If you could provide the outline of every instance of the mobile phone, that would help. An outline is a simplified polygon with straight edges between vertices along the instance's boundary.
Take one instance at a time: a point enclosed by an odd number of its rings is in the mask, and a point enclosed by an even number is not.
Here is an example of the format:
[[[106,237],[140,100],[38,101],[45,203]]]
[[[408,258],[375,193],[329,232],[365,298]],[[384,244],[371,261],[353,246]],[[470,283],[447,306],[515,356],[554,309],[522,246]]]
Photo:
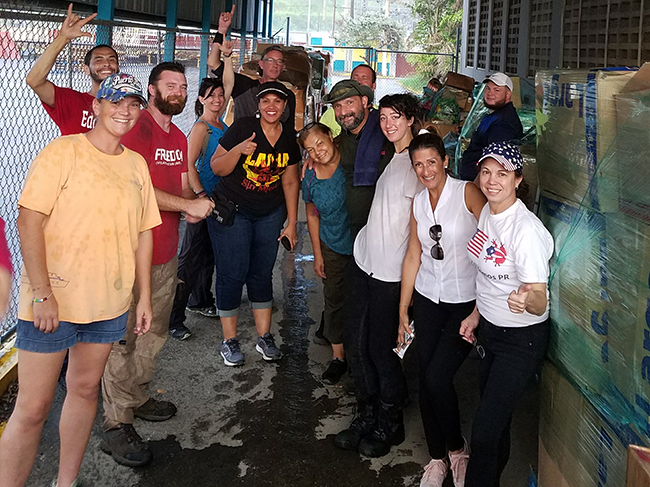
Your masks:
[[[280,242],[287,251],[291,251],[291,244],[289,239],[286,235],[281,238]]]
[[[222,33],[218,32],[217,32],[214,37],[213,42],[220,44],[223,44],[224,38]]]

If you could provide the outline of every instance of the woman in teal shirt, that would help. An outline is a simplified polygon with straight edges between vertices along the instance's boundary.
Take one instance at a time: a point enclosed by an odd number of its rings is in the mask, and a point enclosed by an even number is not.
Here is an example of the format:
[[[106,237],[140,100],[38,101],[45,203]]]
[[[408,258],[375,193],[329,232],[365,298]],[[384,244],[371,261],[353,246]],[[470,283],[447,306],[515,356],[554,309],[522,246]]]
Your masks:
[[[349,226],[345,200],[345,174],[339,165],[340,154],[328,127],[320,123],[314,123],[306,126],[300,133],[298,141],[313,161],[313,169],[307,169],[302,184],[302,193],[306,206],[307,222],[314,253],[314,269],[317,275],[323,279],[324,289],[324,336],[332,343],[333,359],[322,376],[323,383],[336,384],[347,370],[347,365],[343,348],[343,318],[342,313],[344,293],[343,279],[353,251],[353,242]]]

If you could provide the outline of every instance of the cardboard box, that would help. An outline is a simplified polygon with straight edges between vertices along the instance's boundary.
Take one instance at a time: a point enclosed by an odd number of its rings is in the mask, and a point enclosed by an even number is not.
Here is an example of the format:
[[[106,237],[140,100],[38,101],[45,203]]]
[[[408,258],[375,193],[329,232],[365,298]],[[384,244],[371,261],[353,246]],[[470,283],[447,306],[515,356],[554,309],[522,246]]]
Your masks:
[[[539,461],[539,487],[621,487],[625,485],[627,453],[627,441],[635,435],[626,435],[624,426],[611,423],[600,411],[596,410],[588,400],[563,377],[559,370],[547,362],[543,369],[540,396],[540,438]]]
[[[628,449],[627,474],[626,483],[626,487],[650,487],[650,449],[634,445],[630,445]]]
[[[537,158],[540,170],[540,183],[542,188],[577,203],[585,199],[589,205],[602,211],[614,211],[618,205],[617,197],[609,191],[604,194],[599,193],[597,185],[590,189],[589,185],[599,163],[609,148],[618,130],[615,95],[620,92],[637,72],[629,70],[541,70],[536,73],[536,96],[538,151]]]
[[[439,136],[443,138],[449,133],[453,131],[457,131],[458,127],[456,124],[450,124],[433,120],[430,123],[434,126]]]
[[[605,240],[604,217],[599,214],[549,192],[543,192],[540,201],[540,218],[554,239],[554,252],[552,260],[553,274],[549,287],[550,297],[550,314],[554,330],[549,345],[548,356],[568,373],[574,382],[598,392],[603,392],[609,382],[608,359],[607,355],[608,345],[607,310],[603,261],[601,250]]]
[[[446,80],[444,84],[446,86],[453,87],[464,91],[471,95],[474,88],[475,80],[471,77],[449,71],[447,74]]]

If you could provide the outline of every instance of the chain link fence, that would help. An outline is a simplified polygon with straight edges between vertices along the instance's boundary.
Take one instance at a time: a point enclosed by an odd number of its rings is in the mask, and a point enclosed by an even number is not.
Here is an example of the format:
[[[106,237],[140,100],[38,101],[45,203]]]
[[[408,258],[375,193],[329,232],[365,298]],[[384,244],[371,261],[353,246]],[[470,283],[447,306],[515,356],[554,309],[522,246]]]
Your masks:
[[[0,188],[0,216],[6,223],[6,234],[14,266],[14,278],[8,311],[0,323],[0,338],[4,339],[15,326],[20,269],[22,264],[16,221],[18,215],[17,204],[26,174],[33,159],[47,144],[60,135],[59,130],[46,113],[35,93],[27,86],[25,79],[35,61],[55,38],[66,13],[62,10],[46,9],[35,4],[29,11],[19,9],[14,3],[0,1],[0,66],[3,74],[0,78],[0,109],[4,115],[0,119],[0,145],[2,153]],[[135,76],[146,86],[151,68],[163,60],[166,28],[140,25],[130,22],[115,21],[110,23],[101,22],[112,27],[112,45],[119,55],[120,70]],[[92,35],[73,40],[61,53],[48,77],[54,84],[84,92],[91,89],[90,79],[82,70],[84,55],[96,42],[98,22],[86,26],[84,30]],[[174,118],[174,122],[186,135],[195,121],[193,108],[198,92],[200,77],[199,63],[202,37],[200,33],[177,30],[177,41],[173,58],[185,65],[188,84],[188,102],[183,113]],[[233,60],[236,67],[250,59],[256,41],[247,39],[244,59],[240,59],[240,39],[234,36]]]
[[[375,97],[376,101],[380,100],[384,95],[405,92],[421,95],[424,88],[433,76],[443,79],[448,71],[453,71],[455,66],[455,55],[450,53],[434,53],[399,51],[378,50],[366,47],[351,47],[341,46],[329,47],[313,46],[313,48],[323,50],[331,53],[333,58],[332,65],[333,69],[332,84],[344,79],[349,78],[352,71],[358,65],[367,64],[373,67],[377,74]]]

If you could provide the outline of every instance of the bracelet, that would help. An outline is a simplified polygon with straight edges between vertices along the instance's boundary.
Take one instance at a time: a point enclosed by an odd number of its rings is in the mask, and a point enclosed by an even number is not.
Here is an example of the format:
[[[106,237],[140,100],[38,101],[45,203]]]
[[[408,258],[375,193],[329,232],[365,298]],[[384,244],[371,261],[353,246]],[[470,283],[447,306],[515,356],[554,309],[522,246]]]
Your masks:
[[[41,298],[35,298],[32,300],[33,304],[46,302],[47,300],[53,296],[53,290],[48,296]]]
[[[232,52],[231,54],[227,55],[224,54],[223,56],[226,58],[230,58],[232,56]]]
[[[206,191],[204,190],[200,191],[199,193],[195,193],[195,194],[197,198],[202,196],[206,194]]]

